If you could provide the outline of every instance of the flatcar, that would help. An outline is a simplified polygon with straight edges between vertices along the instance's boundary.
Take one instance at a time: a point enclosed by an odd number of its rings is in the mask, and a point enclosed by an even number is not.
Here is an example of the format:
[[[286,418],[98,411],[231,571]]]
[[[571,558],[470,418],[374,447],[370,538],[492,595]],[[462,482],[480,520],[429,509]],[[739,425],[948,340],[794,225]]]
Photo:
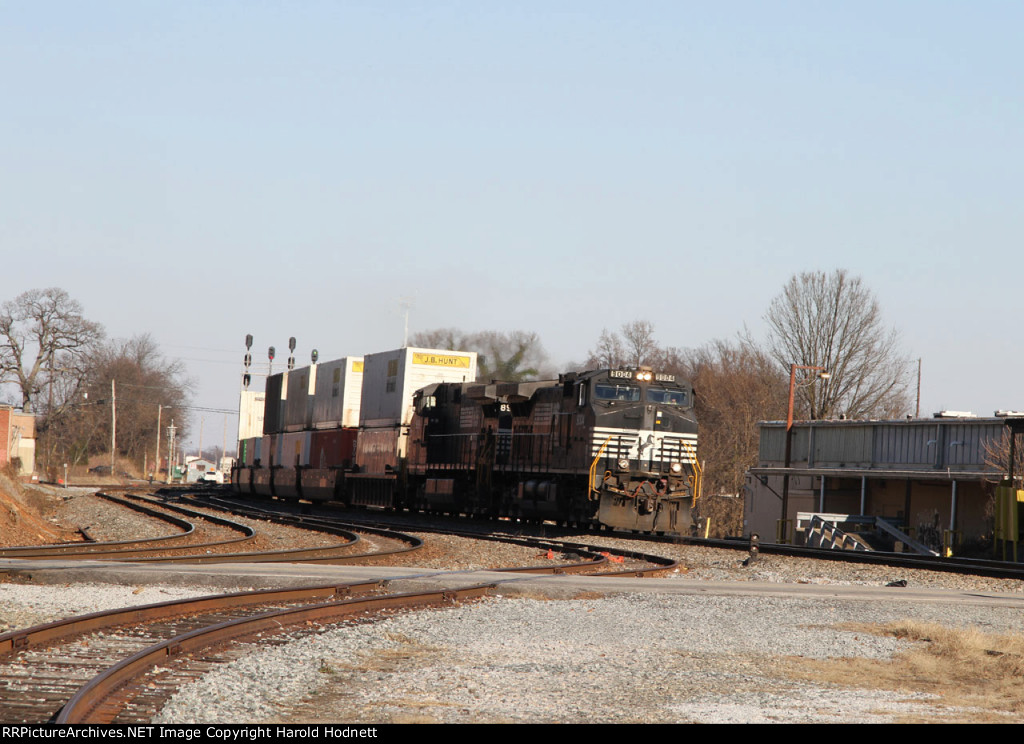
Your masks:
[[[692,385],[676,376],[639,367],[566,373],[555,380],[528,382],[435,382],[415,390],[405,421],[363,421],[360,427],[333,432],[340,452],[326,456],[327,432],[306,432],[309,443],[316,435],[321,451],[303,456],[301,434],[285,432],[262,443],[266,458],[242,464],[234,473],[238,490],[286,498],[333,499],[352,505],[513,518],[649,532],[688,533],[692,530],[691,509],[700,487],[700,469],[696,454],[697,432]]]

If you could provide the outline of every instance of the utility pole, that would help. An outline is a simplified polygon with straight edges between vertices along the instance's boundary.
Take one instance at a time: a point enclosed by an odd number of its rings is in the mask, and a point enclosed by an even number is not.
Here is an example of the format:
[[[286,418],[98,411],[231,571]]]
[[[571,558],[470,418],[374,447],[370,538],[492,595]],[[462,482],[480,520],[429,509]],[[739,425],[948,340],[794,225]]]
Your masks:
[[[921,366],[922,360],[919,356],[918,362],[917,383],[916,405],[915,418],[920,418],[920,402],[921,380]]]
[[[112,418],[111,441],[111,476],[113,477],[115,470],[116,436],[116,393],[115,380],[112,379],[111,383],[112,397]]]
[[[160,436],[162,409],[162,404],[158,404],[158,422],[156,434],[156,448],[155,455],[154,476],[157,480],[159,477],[159,458]]]
[[[828,380],[831,374],[823,367],[812,365],[803,365],[791,364],[791,370],[789,386],[787,423],[785,434],[783,489],[781,500],[781,517],[779,525],[779,541],[783,544],[789,544],[788,527],[788,501],[792,447],[792,433],[794,413],[794,396],[797,385],[796,380],[796,370],[818,371],[817,379]],[[811,378],[807,384],[812,384],[816,378]]]
[[[167,483],[171,484],[172,464],[174,455],[175,437],[175,429],[173,417],[171,423],[168,429],[168,448],[169,452],[168,456]]]

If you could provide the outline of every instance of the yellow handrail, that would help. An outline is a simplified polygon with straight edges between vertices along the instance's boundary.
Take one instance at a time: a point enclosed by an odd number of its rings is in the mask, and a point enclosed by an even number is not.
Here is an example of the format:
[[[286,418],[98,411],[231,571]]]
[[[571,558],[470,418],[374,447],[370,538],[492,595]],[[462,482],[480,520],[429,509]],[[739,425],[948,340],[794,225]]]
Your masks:
[[[609,435],[599,449],[589,469],[589,481],[588,500],[594,500],[593,495],[599,492],[594,487],[594,478],[597,464],[601,456],[601,454],[611,439],[613,435]]]
[[[694,475],[691,479],[691,487],[694,497],[694,504],[702,495],[703,474],[699,461],[697,457],[696,446],[685,442],[681,442],[683,451],[692,456]]]

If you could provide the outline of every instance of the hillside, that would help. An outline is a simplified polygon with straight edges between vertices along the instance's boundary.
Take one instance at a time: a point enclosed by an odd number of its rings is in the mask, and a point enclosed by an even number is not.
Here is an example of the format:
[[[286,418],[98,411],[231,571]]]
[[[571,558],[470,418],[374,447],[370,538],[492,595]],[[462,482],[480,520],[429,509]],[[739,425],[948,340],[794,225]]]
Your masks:
[[[47,544],[81,540],[75,533],[50,522],[48,516],[55,508],[57,496],[42,488],[36,487],[26,487],[0,473],[0,546],[17,546]]]

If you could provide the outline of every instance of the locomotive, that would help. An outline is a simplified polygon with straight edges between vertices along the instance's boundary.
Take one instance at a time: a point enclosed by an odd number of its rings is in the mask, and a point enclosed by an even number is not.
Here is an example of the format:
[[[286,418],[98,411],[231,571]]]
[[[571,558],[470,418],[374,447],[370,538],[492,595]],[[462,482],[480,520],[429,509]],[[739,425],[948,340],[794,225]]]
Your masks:
[[[291,498],[338,500],[352,506],[370,506],[497,517],[648,532],[688,533],[692,530],[691,508],[700,488],[700,469],[696,455],[697,433],[692,387],[687,381],[643,367],[563,373],[558,379],[530,382],[481,382],[454,377],[419,386],[405,398],[392,356],[375,365],[373,355],[366,356],[359,427],[272,434],[263,436],[261,458],[243,457],[232,478],[240,492]],[[402,399],[397,410],[382,411],[378,404],[388,387]],[[466,352],[419,352],[419,358],[448,360]],[[414,360],[416,351],[400,350],[399,360]],[[275,384],[268,381],[268,404]],[[312,399],[320,395],[309,386]]]

